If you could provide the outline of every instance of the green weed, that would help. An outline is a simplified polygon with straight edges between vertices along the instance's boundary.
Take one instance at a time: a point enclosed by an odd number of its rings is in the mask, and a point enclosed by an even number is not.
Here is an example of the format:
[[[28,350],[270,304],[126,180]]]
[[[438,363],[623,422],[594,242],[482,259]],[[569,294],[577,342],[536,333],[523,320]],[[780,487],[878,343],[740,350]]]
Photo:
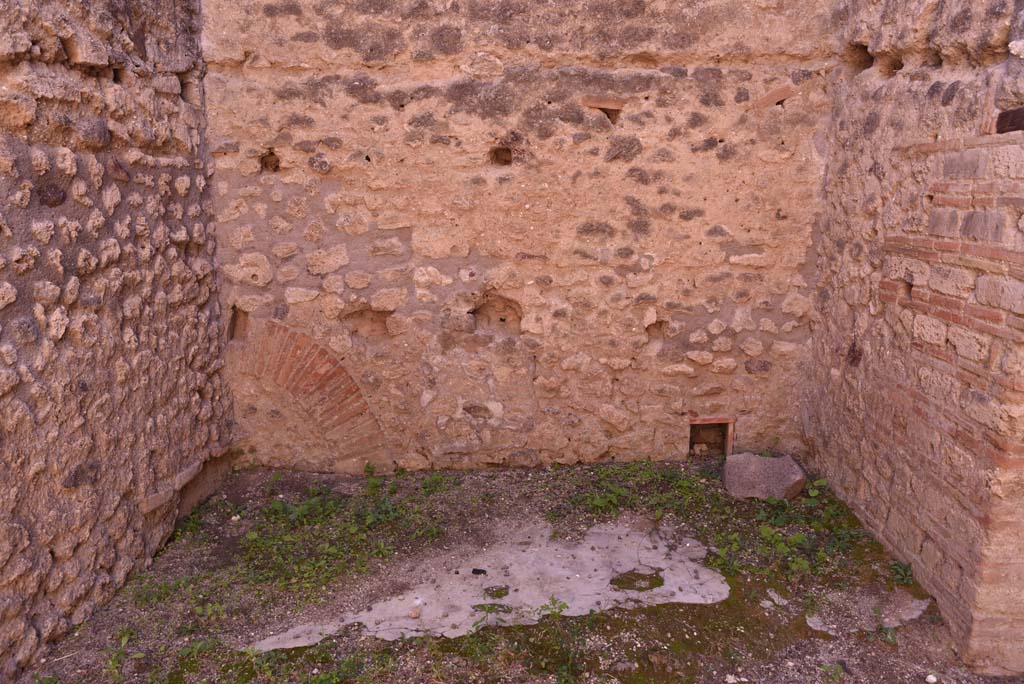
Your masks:
[[[900,585],[909,586],[914,584],[914,578],[913,571],[911,566],[897,561],[890,562],[890,572],[893,582]]]

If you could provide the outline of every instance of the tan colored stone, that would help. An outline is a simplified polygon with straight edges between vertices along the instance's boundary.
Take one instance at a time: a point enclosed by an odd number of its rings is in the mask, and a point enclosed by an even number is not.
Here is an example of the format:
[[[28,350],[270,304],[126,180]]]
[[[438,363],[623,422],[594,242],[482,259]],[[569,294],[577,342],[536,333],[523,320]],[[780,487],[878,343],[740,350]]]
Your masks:
[[[312,301],[318,297],[321,292],[312,289],[295,287],[290,287],[285,289],[285,301],[290,304],[302,303]]]
[[[225,265],[222,270],[232,281],[259,287],[263,287],[270,283],[273,275],[269,260],[265,255],[258,253],[249,253],[241,256],[237,263]]]
[[[307,270],[314,275],[323,275],[337,271],[349,263],[349,258],[347,248],[343,245],[337,245],[328,249],[317,250],[311,253],[307,257]]]

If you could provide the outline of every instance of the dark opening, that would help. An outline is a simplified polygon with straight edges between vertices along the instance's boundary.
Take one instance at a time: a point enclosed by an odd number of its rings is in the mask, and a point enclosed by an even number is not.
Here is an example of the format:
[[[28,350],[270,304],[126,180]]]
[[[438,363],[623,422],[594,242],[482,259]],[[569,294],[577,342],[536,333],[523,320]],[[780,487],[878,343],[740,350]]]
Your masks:
[[[940,52],[936,50],[927,50],[924,55],[921,63],[925,66],[934,68],[943,67],[943,58]]]
[[[517,302],[493,293],[487,293],[480,305],[469,312],[474,318],[475,331],[479,333],[512,336],[520,334],[522,312],[521,308]]]
[[[894,55],[885,55],[880,62],[880,72],[887,77],[890,77],[902,70],[904,65],[901,57]]]
[[[489,160],[491,164],[504,166],[513,164],[513,153],[511,148],[502,146],[501,146],[491,148],[489,155]]]
[[[997,134],[1002,134],[1020,130],[1024,130],[1024,108],[1019,108],[1002,112],[998,115],[996,128]]]
[[[112,70],[111,76],[113,83],[117,84],[121,84],[123,82],[124,70],[123,68],[113,67]]]
[[[869,69],[874,65],[875,60],[869,51],[867,45],[860,43],[854,43],[849,45],[844,56],[845,63],[859,73]]]
[[[620,109],[604,107],[597,108],[603,113],[612,124],[616,124],[619,120],[621,113]]]
[[[847,351],[846,358],[847,364],[855,368],[859,365],[863,356],[863,350],[858,344],[856,340],[853,340],[850,345]]]
[[[690,424],[690,454],[696,456],[726,456],[727,440],[729,423],[708,423],[706,424]]]
[[[280,168],[280,160],[272,148],[262,154],[260,157],[260,162],[261,172],[277,172]]]
[[[248,327],[248,313],[233,306],[231,308],[231,315],[228,326],[227,332],[228,340],[244,339],[246,335]]]

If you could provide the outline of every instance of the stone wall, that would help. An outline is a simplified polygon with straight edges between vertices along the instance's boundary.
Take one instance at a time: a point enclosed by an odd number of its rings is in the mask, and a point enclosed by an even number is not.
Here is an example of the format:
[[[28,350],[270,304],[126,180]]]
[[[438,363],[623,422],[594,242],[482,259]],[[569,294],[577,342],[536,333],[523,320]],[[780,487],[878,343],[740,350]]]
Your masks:
[[[233,321],[227,356],[242,444],[253,461],[329,471],[361,471],[364,466],[454,467],[686,456],[692,421],[735,421],[735,447],[801,450],[798,388],[808,360],[813,228],[819,218],[824,123],[831,109],[824,83],[834,59],[825,4],[716,1],[699,3],[558,1],[279,1],[241,7],[225,0],[208,0],[203,13],[215,210],[218,221],[224,304]]]
[[[202,67],[197,46],[198,11],[196,2],[45,2],[9,0],[0,7],[0,495],[0,680],[6,681],[47,641],[62,635],[114,592],[131,570],[149,558],[168,535],[175,517],[177,492],[227,438],[221,373],[220,315],[213,260],[215,247],[204,205]]]
[[[694,0],[268,0],[257,3],[204,2],[201,60],[197,1],[66,3],[11,0],[0,9],[0,628],[0,679],[81,620],[163,543],[193,476],[231,440],[250,462],[331,471],[683,457],[708,423],[726,424],[737,449],[777,448],[809,458],[935,596],[972,667],[991,672],[1022,671],[1024,562],[1016,551],[1024,532],[1024,133],[994,134],[997,113],[1024,106],[1022,9],[1009,0]]]
[[[827,217],[820,240],[813,371],[804,410],[807,431],[815,444],[816,463],[861,517],[899,557],[913,564],[915,575],[935,597],[970,666],[988,672],[1024,671],[1022,588],[1024,584],[1024,561],[1019,550],[1024,534],[1024,310],[1024,140],[1021,133],[992,135],[998,111],[1022,106],[1021,60],[1007,52],[1019,29],[1010,25],[1016,10],[1011,2],[892,1],[848,3],[846,63],[832,83],[835,107],[829,134],[831,148],[825,178]]]

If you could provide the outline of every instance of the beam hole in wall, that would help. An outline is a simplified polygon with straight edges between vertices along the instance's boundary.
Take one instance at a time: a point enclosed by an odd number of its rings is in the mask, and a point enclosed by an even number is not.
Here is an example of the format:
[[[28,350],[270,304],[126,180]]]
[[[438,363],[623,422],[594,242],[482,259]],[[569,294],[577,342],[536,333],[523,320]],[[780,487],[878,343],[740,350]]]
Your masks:
[[[852,43],[847,48],[844,55],[844,62],[853,69],[855,73],[860,73],[872,68],[875,62],[875,58],[870,52],[866,44],[860,43]]]
[[[695,418],[690,420],[690,430],[689,453],[694,456],[727,456],[731,454],[733,449],[735,418]]]
[[[613,126],[619,122],[626,101],[619,98],[602,96],[596,96],[594,97],[586,97],[581,100],[581,104],[592,109],[596,109],[602,113]]]
[[[492,165],[505,166],[511,165],[513,162],[513,152],[510,147],[500,146],[495,146],[490,149],[488,156],[489,161]]]
[[[111,78],[113,83],[117,84],[121,84],[123,80],[125,69],[117,67],[113,67],[111,71]]]
[[[888,54],[881,57],[878,61],[880,73],[888,78],[893,76],[904,68],[904,64],[902,58],[897,55]]]
[[[261,172],[268,172],[273,173],[279,171],[280,167],[280,160],[272,148],[262,154],[259,158]]]
[[[996,127],[997,134],[1003,134],[1015,131],[1024,130],[1024,108],[1017,108],[1011,110],[1000,112],[997,118]]]
[[[227,332],[228,340],[244,339],[247,333],[249,322],[249,318],[248,313],[232,305],[231,310],[231,315],[229,320]]]
[[[480,305],[469,312],[474,316],[475,330],[482,333],[490,333],[508,336],[520,334],[521,328],[522,309],[519,304],[508,298],[492,293],[487,293]]]
[[[621,114],[621,109],[619,109],[608,107],[598,107],[599,111],[603,113],[609,121],[613,125],[617,124],[620,118]]]

